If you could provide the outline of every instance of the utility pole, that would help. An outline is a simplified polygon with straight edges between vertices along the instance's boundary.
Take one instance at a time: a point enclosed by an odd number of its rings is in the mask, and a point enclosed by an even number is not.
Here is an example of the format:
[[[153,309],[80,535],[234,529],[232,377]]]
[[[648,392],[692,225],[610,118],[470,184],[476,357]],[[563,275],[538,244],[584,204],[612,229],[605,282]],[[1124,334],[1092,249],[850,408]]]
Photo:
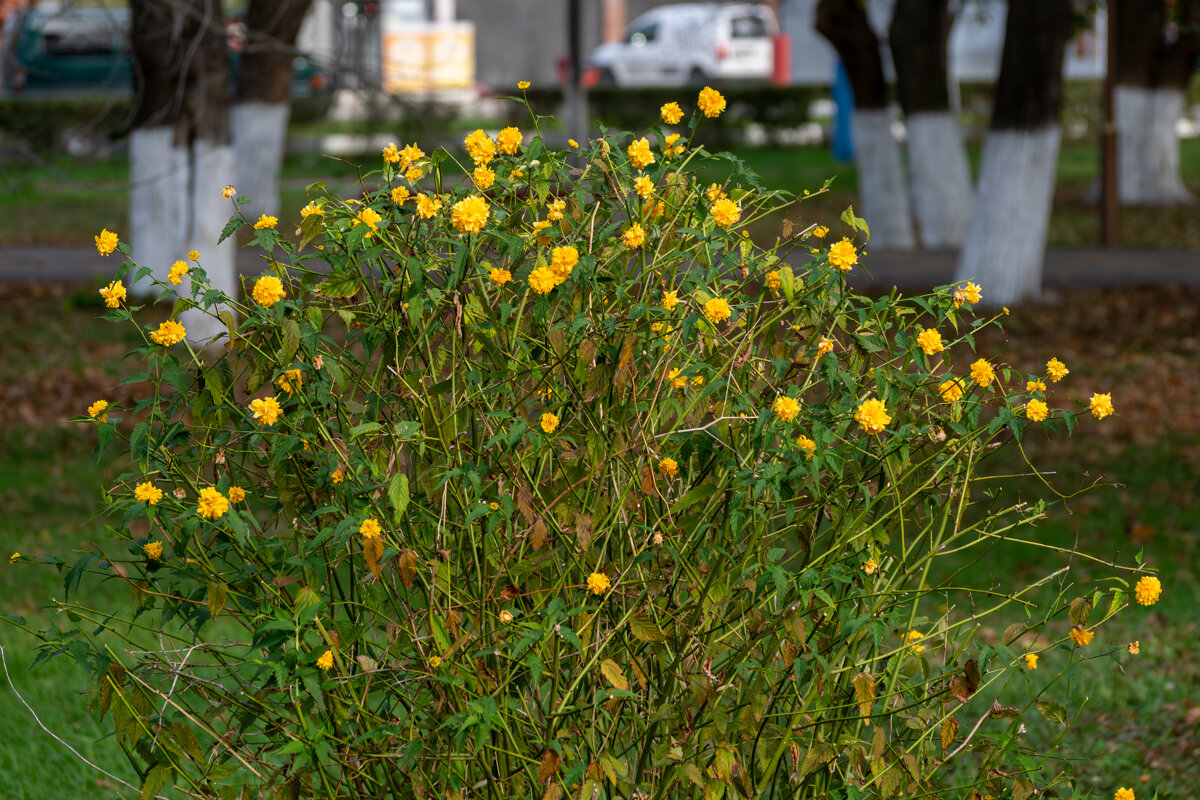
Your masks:
[[[568,136],[580,142],[586,141],[588,132],[587,94],[582,81],[583,68],[581,0],[567,0],[567,47],[568,53],[567,84],[564,88]]]
[[[1108,249],[1119,245],[1119,189],[1118,166],[1118,134],[1116,125],[1114,101],[1118,53],[1117,18],[1117,7],[1120,0],[1107,0],[1106,17],[1106,42],[1105,77],[1103,93],[1103,121],[1100,139],[1101,163],[1100,244]]]

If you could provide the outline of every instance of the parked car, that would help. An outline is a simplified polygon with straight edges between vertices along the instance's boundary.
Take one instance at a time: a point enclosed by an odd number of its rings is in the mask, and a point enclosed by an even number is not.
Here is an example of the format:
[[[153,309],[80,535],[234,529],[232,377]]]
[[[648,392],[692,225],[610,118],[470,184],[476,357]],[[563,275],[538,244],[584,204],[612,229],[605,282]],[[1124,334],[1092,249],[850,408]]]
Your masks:
[[[773,11],[763,3],[686,3],[656,8],[636,18],[628,27],[621,41],[602,44],[590,56],[584,83],[591,85],[648,86],[700,85],[725,82],[766,82],[776,70],[775,48],[780,28]]]

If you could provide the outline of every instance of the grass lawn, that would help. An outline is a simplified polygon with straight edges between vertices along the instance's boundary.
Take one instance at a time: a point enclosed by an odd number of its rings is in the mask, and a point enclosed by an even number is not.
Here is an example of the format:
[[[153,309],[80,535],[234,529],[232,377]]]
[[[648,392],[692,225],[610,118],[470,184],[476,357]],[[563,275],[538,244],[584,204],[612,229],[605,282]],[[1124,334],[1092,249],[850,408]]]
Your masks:
[[[0,164],[0,246],[37,244],[76,245],[89,242],[100,228],[127,229],[127,162],[123,159],[85,161],[62,156],[50,160]],[[808,222],[831,224],[847,206],[855,202],[857,179],[853,163],[836,163],[826,147],[782,149],[742,148],[734,152],[762,177],[764,186],[792,191],[817,190],[830,176],[837,176],[829,193],[805,202],[799,217]],[[1098,152],[1094,145],[1078,145],[1066,148],[1060,154],[1056,200],[1049,233],[1050,247],[1092,247],[1098,242],[1098,211],[1084,199],[1098,174]],[[316,181],[327,181],[331,189],[349,195],[357,193],[355,170],[347,162],[373,164],[376,153],[338,161],[312,152],[289,156],[282,169],[282,224],[285,228],[298,221],[300,208],[307,202],[303,188]],[[1122,209],[1122,246],[1139,248],[1200,249],[1200,226],[1191,207],[1161,209]],[[1181,141],[1181,162],[1184,181],[1200,195],[1200,140]],[[972,146],[970,153],[974,168],[978,170],[978,146]]]
[[[1034,372],[1053,354],[1068,363],[1073,373],[1052,394],[1051,403],[1111,389],[1118,415],[1100,423],[1084,418],[1072,438],[1027,435],[1026,452],[1064,492],[1100,480],[1098,489],[1054,507],[1049,519],[1021,533],[1032,541],[1070,545],[1127,563],[1139,548],[1149,564],[1161,570],[1164,599],[1152,609],[1136,608],[1100,630],[1087,652],[1096,660],[1076,677],[1060,677],[1044,695],[1080,715],[1062,745],[1082,786],[1075,796],[1111,797],[1117,786],[1134,786],[1143,797],[1196,798],[1200,792],[1200,660],[1195,609],[1200,602],[1200,509],[1193,501],[1200,475],[1200,378],[1193,366],[1200,355],[1200,292],[1179,290],[1068,294],[1061,305],[1023,308],[1007,319],[1006,331],[979,335],[979,353]],[[118,472],[115,464],[95,464],[91,429],[62,422],[99,397],[113,398],[112,385],[139,365],[120,358],[133,341],[127,330],[101,322],[90,295],[55,288],[26,291],[11,287],[0,293],[0,339],[9,344],[7,358],[0,361],[0,495],[6,513],[0,518],[0,542],[27,556],[60,556],[68,561],[103,529],[95,513],[105,478]],[[32,638],[15,627],[0,623],[0,633],[13,681],[47,726],[92,761],[137,784],[118,747],[86,710],[85,675],[61,658],[32,668]],[[37,800],[62,796],[87,800],[115,797],[113,783],[84,765],[37,725],[4,683],[0,722],[7,735],[0,749],[0,798]],[[1002,542],[981,558],[960,558],[945,566],[957,581],[1004,591],[1015,582],[1043,575],[1067,563],[1046,549]],[[0,614],[24,616],[38,629],[57,614],[50,600],[63,598],[63,578],[49,566],[1,563],[5,574]],[[1020,676],[1012,699],[1030,696],[1062,671],[1070,652],[1060,649],[1045,653],[1038,671]],[[1036,480],[1024,478],[994,483],[1006,498],[1054,499]],[[85,585],[89,601],[127,603],[127,594],[119,585]],[[1109,571],[1077,560],[1068,578],[1083,589]],[[1003,475],[1029,471],[1013,451],[988,464],[988,474]],[[1027,742],[1048,748],[1059,732],[1053,725],[1031,721]],[[991,700],[980,696],[960,717],[971,724]],[[1129,656],[1124,649],[1131,640],[1140,640],[1141,655]],[[978,636],[997,640],[1003,631],[984,629]]]

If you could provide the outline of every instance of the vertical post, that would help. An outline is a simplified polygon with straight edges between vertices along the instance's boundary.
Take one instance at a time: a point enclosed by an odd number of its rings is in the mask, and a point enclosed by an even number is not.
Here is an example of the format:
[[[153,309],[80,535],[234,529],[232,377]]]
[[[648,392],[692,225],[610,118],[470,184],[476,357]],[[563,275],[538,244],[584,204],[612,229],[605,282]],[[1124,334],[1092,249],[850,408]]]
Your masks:
[[[1106,65],[1103,104],[1103,122],[1100,139],[1101,151],[1101,197],[1100,244],[1108,249],[1119,245],[1119,190],[1118,167],[1118,134],[1116,126],[1114,101],[1118,54],[1117,33],[1117,7],[1119,0],[1107,0],[1106,27]]]
[[[567,0],[567,51],[568,65],[567,86],[563,87],[566,103],[567,129],[569,137],[581,142],[587,140],[588,120],[586,91],[582,82],[582,71],[581,0]]]

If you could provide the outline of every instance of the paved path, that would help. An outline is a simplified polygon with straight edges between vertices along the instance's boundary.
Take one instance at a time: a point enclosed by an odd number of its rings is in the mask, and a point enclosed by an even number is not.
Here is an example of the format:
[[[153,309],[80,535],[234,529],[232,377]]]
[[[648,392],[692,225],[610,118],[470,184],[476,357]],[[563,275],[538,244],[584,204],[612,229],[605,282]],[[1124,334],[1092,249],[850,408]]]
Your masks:
[[[1174,284],[1200,286],[1200,252],[1161,250],[1120,250],[1079,249],[1047,251],[1044,285],[1047,290],[1082,287],[1109,287]],[[115,256],[101,257],[94,248],[29,246],[25,247],[0,247],[0,281],[73,283],[109,279],[121,262]],[[851,280],[857,286],[887,289],[894,285],[903,290],[922,290],[952,281],[956,263],[954,251],[870,252],[862,261],[863,269],[852,270]],[[238,269],[242,274],[255,275],[262,270],[262,262],[255,248],[242,248],[238,254]]]

